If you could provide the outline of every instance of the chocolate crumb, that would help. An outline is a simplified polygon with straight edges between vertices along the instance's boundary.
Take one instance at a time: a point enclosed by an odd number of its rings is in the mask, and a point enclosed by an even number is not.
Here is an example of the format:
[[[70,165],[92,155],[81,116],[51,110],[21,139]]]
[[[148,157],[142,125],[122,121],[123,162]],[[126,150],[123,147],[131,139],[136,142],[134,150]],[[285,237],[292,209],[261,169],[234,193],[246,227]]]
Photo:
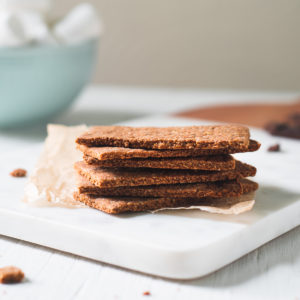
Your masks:
[[[11,172],[10,175],[14,177],[25,177],[27,173],[28,172],[24,169],[18,168],[20,169],[16,169]]]
[[[296,126],[300,126],[300,112],[297,112],[293,113],[288,116],[288,120],[292,125]]]
[[[275,122],[273,121],[265,125],[265,130],[266,130],[271,134],[276,136],[280,136],[298,139],[300,139],[300,112],[295,112],[287,117],[284,121],[279,122]]]
[[[24,277],[24,274],[21,269],[18,268],[13,266],[5,266],[7,267],[0,268],[0,283],[17,283],[21,282]]]
[[[142,294],[145,296],[150,296],[152,294],[148,291],[146,291]]]
[[[280,145],[279,144],[275,144],[273,145],[268,148],[269,153],[270,152],[280,152]]]

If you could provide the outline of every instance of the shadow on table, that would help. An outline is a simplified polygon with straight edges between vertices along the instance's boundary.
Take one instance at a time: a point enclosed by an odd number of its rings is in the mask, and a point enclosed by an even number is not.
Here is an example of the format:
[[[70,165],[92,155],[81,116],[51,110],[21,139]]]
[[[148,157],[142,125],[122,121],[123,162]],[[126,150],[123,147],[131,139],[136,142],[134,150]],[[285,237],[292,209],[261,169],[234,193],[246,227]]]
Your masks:
[[[211,274],[201,278],[189,281],[181,282],[185,285],[204,287],[231,287],[250,280],[255,277],[267,273],[271,269],[282,264],[292,266],[294,261],[300,260],[300,226],[284,234],[262,246],[232,263]],[[257,193],[256,202],[253,211],[233,217],[233,222],[246,223],[250,223],[258,221],[263,217],[267,215],[275,212],[287,206],[292,204],[300,199],[300,194],[291,192],[274,186],[261,186]],[[225,221],[228,216],[222,216],[222,221]],[[211,217],[206,214],[207,218]],[[278,251],[279,247],[282,250]]]
[[[31,248],[39,248],[45,251],[59,254],[68,257],[78,258],[80,260],[93,263],[102,268],[108,267],[123,272],[131,272],[133,275],[149,277],[156,281],[156,280],[180,284],[182,286],[186,286],[204,288],[211,288],[233,287],[248,281],[255,277],[260,276],[268,272],[273,268],[281,264],[288,265],[292,268],[294,262],[300,260],[300,225],[294,229],[266,244],[238,260],[230,264],[211,274],[201,278],[192,280],[175,280],[162,278],[123,268],[72,254],[38,245],[28,242],[23,241],[21,242]],[[9,241],[17,241],[16,239],[0,235],[0,238]]]
[[[189,281],[182,282],[183,285],[202,287],[232,287],[243,283],[269,272],[272,269],[279,265],[283,265],[293,267],[294,262],[300,259],[300,225],[298,227],[283,235],[245,256],[239,260],[234,262],[227,266],[211,274],[201,278]],[[278,251],[279,247],[281,251]]]
[[[88,110],[74,111],[70,110],[54,118],[50,119],[46,119],[34,125],[29,126],[25,126],[17,128],[3,129],[0,131],[1,135],[14,138],[18,138],[23,140],[38,141],[43,141],[47,135],[47,123],[69,125],[67,126],[84,124],[89,125],[111,125],[115,123],[123,122],[131,119],[144,116],[140,114],[127,113],[110,111],[96,110]]]
[[[193,280],[169,280],[179,282],[184,285],[203,287],[231,287],[248,281],[255,277],[268,272],[280,264],[292,266],[294,261],[300,260],[300,226],[279,237],[224,267],[216,271],[211,274],[201,278]],[[255,208],[251,211],[240,215],[234,216],[210,214],[195,210],[176,210],[162,211],[156,214],[159,216],[166,214],[170,216],[188,218],[205,218],[223,222],[234,222],[246,224],[250,224],[258,221],[265,216],[276,212],[281,209],[294,203],[300,199],[300,194],[291,192],[274,186],[266,186],[262,185],[257,193]],[[129,214],[131,213],[117,216],[119,218],[130,218],[143,216],[146,213]]]

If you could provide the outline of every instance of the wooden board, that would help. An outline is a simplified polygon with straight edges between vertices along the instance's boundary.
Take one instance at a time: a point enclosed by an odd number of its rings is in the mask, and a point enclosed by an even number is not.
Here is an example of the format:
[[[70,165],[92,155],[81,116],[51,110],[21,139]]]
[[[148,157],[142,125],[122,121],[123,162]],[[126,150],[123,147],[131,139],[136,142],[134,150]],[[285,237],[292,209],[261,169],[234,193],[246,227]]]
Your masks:
[[[223,122],[236,123],[244,124],[249,126],[253,126],[263,128],[265,124],[271,121],[282,121],[289,115],[296,112],[300,112],[300,101],[293,103],[285,103],[259,104],[229,105],[223,105],[203,107],[201,108],[189,110],[175,114],[175,116],[189,118]]]

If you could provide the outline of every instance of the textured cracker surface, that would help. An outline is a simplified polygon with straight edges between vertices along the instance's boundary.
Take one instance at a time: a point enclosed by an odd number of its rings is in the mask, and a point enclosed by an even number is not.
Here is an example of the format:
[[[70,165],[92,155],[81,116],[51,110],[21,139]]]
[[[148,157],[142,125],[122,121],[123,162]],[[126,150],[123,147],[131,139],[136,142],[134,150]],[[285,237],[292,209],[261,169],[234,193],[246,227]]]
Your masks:
[[[181,157],[169,158],[137,158],[122,160],[106,160],[102,161],[84,154],[84,160],[86,163],[96,165],[100,167],[111,168],[119,168],[123,167],[132,168],[149,168],[170,169],[209,170],[231,170],[235,168],[235,162],[234,158],[230,155],[203,156],[195,157],[187,157],[179,158]]]
[[[218,171],[183,170],[152,169],[129,169],[124,168],[116,169],[102,168],[87,164],[81,161],[74,164],[74,167],[78,174],[82,176],[95,185],[101,188],[109,187],[126,186],[155,185],[165,184],[186,183],[207,182],[214,181],[233,180],[242,177],[255,176],[256,172],[256,168],[247,164],[236,161],[236,166],[234,170]]]
[[[77,138],[76,143],[90,146],[107,146],[133,148],[158,149],[192,149],[196,148],[205,149],[214,149],[240,147],[238,148],[248,149],[250,133],[247,127],[236,125],[215,125],[213,126],[199,126],[177,127],[168,127],[164,128],[154,127],[136,127],[114,126],[99,126],[91,127],[88,131]]]
[[[234,148],[230,147],[211,150],[199,149],[173,150],[160,150],[140,149],[136,149],[121,147],[88,147],[84,145],[77,145],[77,148],[86,155],[93,157],[99,160],[118,160],[136,158],[146,158],[150,157],[154,158],[173,157],[189,157],[205,155],[211,155],[232,154],[242,152],[252,152],[258,150],[260,147],[260,143],[250,139],[248,148],[240,148],[238,147]]]
[[[241,198],[237,197],[231,198],[196,198],[160,198],[120,197],[102,197],[86,194],[80,194],[77,192],[74,193],[74,199],[83,203],[93,208],[112,214],[116,214],[126,212],[139,212],[143,211],[156,210],[164,208],[184,207],[193,206],[208,206],[222,208],[228,208],[240,202]],[[243,191],[243,194],[248,193],[257,189],[257,184],[248,180],[245,183],[241,182]]]
[[[78,189],[79,193],[84,193],[103,196],[127,196],[150,197],[188,197],[192,198],[215,197],[219,198],[222,197],[231,197],[240,195],[242,192],[241,184],[237,181],[208,182],[204,183],[179,184],[167,185],[142,186],[128,187],[106,188],[102,189],[92,184],[82,176],[79,176],[78,181]]]

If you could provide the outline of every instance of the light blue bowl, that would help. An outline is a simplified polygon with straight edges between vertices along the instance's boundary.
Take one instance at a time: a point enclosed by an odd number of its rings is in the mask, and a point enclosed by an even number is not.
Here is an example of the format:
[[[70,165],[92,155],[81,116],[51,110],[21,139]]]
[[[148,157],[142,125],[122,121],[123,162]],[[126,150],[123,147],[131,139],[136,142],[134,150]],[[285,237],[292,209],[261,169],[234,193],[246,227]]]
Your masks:
[[[96,59],[98,42],[97,40],[93,40],[74,46],[35,46],[23,48],[9,49],[0,49],[0,128],[16,127],[48,119],[69,106],[76,98],[85,85],[89,82]]]

